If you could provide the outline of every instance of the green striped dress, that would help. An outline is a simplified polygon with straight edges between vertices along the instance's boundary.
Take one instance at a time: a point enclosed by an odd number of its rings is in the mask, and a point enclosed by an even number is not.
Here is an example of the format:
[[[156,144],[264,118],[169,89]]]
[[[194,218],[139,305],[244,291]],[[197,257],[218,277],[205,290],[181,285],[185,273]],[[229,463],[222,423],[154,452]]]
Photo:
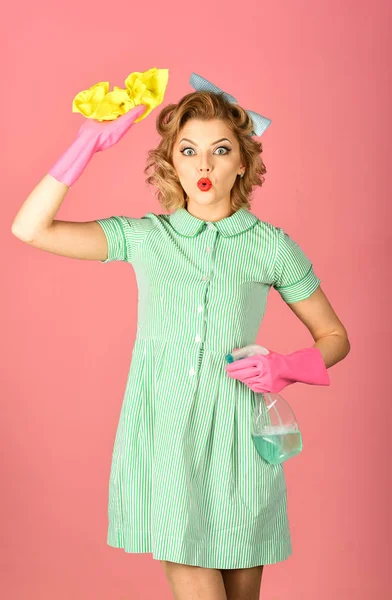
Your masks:
[[[170,214],[147,213],[141,218],[114,216],[98,220],[108,240],[108,259],[100,262],[125,261],[134,267],[138,288],[138,327],[113,450],[109,489],[107,544],[132,553],[152,553],[154,559],[217,569],[245,568],[284,561],[292,552],[287,512],[287,493],[283,466],[266,463],[257,452],[251,437],[251,416],[256,394],[243,383],[227,376],[225,356],[235,348],[255,343],[271,285],[288,304],[309,297],[320,283],[307,256],[283,229],[261,220],[244,207],[216,222],[202,221],[181,208]]]

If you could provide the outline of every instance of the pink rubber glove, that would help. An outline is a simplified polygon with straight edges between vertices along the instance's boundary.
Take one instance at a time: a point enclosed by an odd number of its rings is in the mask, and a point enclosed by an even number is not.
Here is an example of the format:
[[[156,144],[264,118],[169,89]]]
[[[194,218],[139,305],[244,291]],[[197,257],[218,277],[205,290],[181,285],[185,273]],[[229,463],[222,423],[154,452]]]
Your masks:
[[[132,126],[135,120],[144,113],[147,107],[142,103],[114,120],[101,122],[90,119],[86,119],[81,126],[74,141],[48,172],[52,176],[58,181],[67,184],[70,188],[80,176],[87,165],[95,153],[109,148],[118,142]]]
[[[330,378],[319,348],[313,347],[303,349],[284,355],[271,351],[266,355],[257,354],[243,359],[236,360],[225,367],[229,377],[240,380],[255,392],[263,393],[265,392],[278,393],[287,386],[296,382],[300,382],[315,385],[330,386]]]

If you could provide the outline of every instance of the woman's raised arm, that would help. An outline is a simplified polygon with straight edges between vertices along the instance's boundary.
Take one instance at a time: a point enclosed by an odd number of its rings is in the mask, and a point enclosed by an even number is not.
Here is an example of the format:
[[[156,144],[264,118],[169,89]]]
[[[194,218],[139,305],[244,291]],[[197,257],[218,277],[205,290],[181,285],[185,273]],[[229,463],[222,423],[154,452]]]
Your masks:
[[[105,260],[107,256],[107,243],[105,235],[97,221],[85,222],[71,222],[55,220],[54,219],[69,189],[77,180],[95,153],[106,149],[117,143],[132,126],[135,120],[145,112],[146,105],[138,105],[127,113],[110,122],[100,122],[86,119],[80,128],[75,140],[32,191],[22,205],[14,219],[11,229],[13,234],[21,240],[35,247],[57,254],[74,258],[97,260]]]

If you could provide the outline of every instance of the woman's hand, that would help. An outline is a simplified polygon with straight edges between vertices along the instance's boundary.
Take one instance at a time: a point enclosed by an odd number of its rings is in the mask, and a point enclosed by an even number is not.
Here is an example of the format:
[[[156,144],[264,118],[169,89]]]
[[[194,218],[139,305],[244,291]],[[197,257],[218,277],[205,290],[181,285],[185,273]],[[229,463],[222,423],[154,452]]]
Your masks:
[[[109,148],[117,143],[127,132],[132,126],[135,120],[144,113],[147,108],[145,105],[139,105],[112,121],[103,121],[101,122],[90,119],[86,119],[81,126],[74,141],[53,166],[48,173],[57,180],[71,187],[80,176],[95,153]]]
[[[285,355],[271,351],[266,355],[257,354],[244,359],[237,360],[225,367],[228,376],[240,380],[255,392],[264,393],[278,393],[287,386],[296,382],[301,382],[316,385],[330,385],[329,375],[319,349],[313,346]]]
[[[82,136],[84,140],[90,139],[94,139],[95,143],[95,152],[105,150],[116,144],[128,131],[133,125],[135,120],[143,114],[147,108],[145,105],[138,105],[126,113],[111,121],[104,121],[100,122],[92,119],[85,119],[78,132],[78,137]]]

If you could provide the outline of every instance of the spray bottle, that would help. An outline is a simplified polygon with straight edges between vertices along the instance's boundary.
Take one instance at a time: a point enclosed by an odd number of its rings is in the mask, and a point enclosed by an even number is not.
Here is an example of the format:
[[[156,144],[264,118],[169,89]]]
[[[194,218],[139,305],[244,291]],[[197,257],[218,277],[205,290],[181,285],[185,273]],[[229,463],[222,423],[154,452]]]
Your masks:
[[[252,415],[251,435],[256,448],[261,457],[271,464],[279,464],[301,452],[302,448],[302,437],[293,410],[280,394],[263,392],[265,393],[255,393],[255,403]],[[252,344],[234,350],[226,356],[227,364],[256,354],[266,355],[270,353],[267,348],[256,344]]]

